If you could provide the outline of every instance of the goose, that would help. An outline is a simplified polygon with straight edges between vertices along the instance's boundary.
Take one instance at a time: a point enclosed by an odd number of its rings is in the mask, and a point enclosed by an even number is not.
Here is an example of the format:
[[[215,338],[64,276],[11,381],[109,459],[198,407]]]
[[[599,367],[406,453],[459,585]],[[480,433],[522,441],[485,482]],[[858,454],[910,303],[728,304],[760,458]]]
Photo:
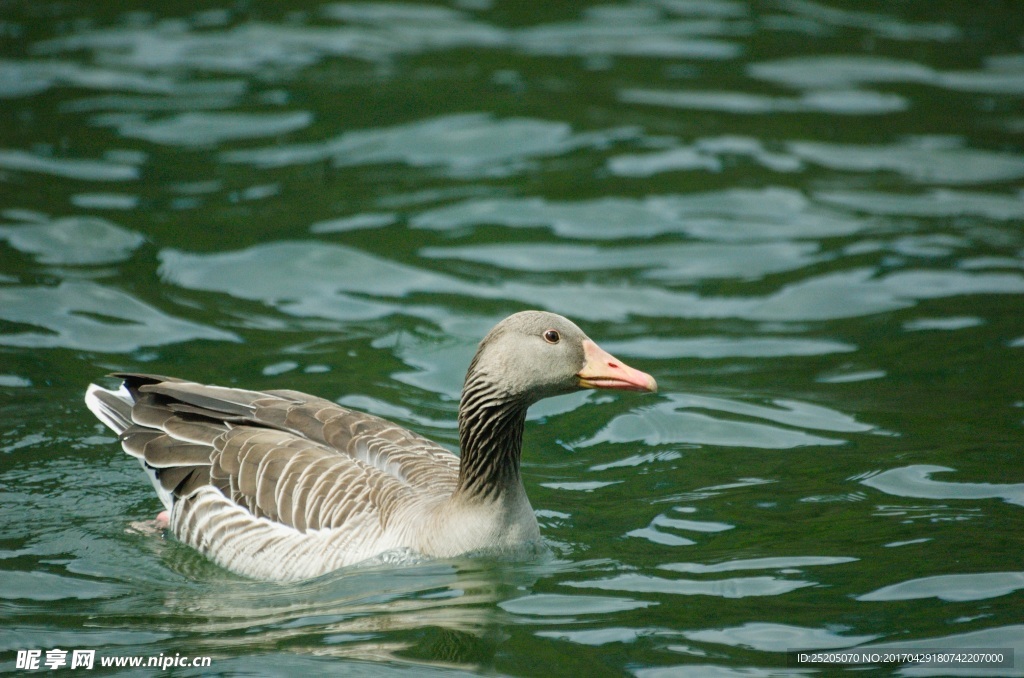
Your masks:
[[[166,509],[166,525],[175,538],[228,570],[253,579],[286,581],[311,578],[393,552],[410,552],[429,558],[448,558],[471,553],[500,551],[540,540],[540,531],[519,471],[527,407],[544,398],[588,388],[657,392],[654,378],[615,359],[566,317],[544,311],[523,311],[503,319],[483,338],[467,370],[458,413],[459,455],[411,431],[379,417],[343,407],[331,401],[292,390],[255,391],[209,385],[163,376],[128,372],[112,374],[122,382],[115,391],[91,383],[84,398],[89,409],[117,435],[125,452],[139,460]]]

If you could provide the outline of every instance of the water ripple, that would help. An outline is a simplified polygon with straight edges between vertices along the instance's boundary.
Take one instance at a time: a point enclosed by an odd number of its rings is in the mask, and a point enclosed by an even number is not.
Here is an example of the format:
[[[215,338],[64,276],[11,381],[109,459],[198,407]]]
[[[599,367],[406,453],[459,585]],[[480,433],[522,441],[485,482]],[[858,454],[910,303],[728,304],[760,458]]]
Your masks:
[[[569,610],[573,615],[606,614],[630,610],[647,608],[659,604],[655,602],[600,596],[585,596],[553,594],[534,594],[500,602],[499,607],[511,613],[544,617],[551,616],[565,616]]]
[[[798,113],[816,112],[843,115],[879,115],[903,111],[911,106],[904,96],[858,89],[840,90],[812,90],[799,97],[783,97],[754,94],[736,91],[716,91],[625,89],[620,92],[619,97],[622,102],[694,110],[703,110],[739,114]]]
[[[581,448],[604,443],[642,442],[647,445],[688,444],[765,449],[789,449],[798,447],[844,444],[844,440],[811,435],[800,431],[793,431],[751,422],[727,420],[690,412],[679,412],[670,402],[659,406],[640,408],[636,412],[617,416],[593,436],[575,444]]]
[[[338,167],[385,163],[402,163],[415,167],[439,166],[456,176],[504,176],[525,170],[527,160],[558,155],[580,148],[603,146],[618,139],[631,138],[638,133],[632,128],[621,128],[591,133],[574,133],[569,124],[528,118],[498,118],[488,113],[464,113],[444,116],[380,129],[352,130],[332,139],[306,144],[296,144],[222,153],[224,162],[250,164],[263,168],[312,163],[330,159]]]
[[[949,602],[982,600],[1009,594],[1024,588],[1024,572],[989,572],[983,573],[940,575],[909,580],[886,586],[856,597],[860,601],[889,601],[912,600],[934,597]]]
[[[798,650],[827,649],[848,647],[871,641],[881,636],[877,634],[865,635],[845,636],[823,628],[810,628],[784,624],[757,622],[749,622],[738,627],[683,632],[683,636],[694,641],[721,644],[737,647],[743,647],[766,652],[784,652]]]
[[[1010,181],[1024,177],[1024,156],[962,147],[954,143],[933,143],[926,139],[883,146],[856,145],[803,141],[790,142],[786,147],[797,157],[832,169],[859,172],[894,171],[918,183],[952,184],[957,185]]]
[[[35,60],[22,60],[0,59],[0,98],[11,98],[31,96],[57,87],[68,86],[90,89],[128,91],[142,93],[170,94],[176,90],[176,82],[166,76],[154,76],[150,74],[134,73],[111,69],[94,68],[71,62]]]
[[[594,588],[603,590],[669,594],[678,595],[703,595],[727,598],[742,598],[754,596],[776,596],[816,584],[808,581],[780,579],[772,577],[754,577],[707,580],[671,579],[633,573],[627,573],[604,579],[581,581],[564,581],[563,585],[578,588]]]
[[[748,73],[753,77],[797,88],[853,88],[863,83],[916,83],[963,91],[982,92],[997,94],[1018,95],[1024,92],[1024,65],[1015,60],[1005,61],[990,59],[985,70],[944,72],[916,62],[872,55],[829,55],[825,56],[800,56],[753,64],[748,67]]]
[[[936,189],[919,194],[897,194],[872,191],[823,191],[815,193],[815,199],[822,202],[874,214],[931,217],[975,216],[1004,221],[1024,219],[1024,193],[1019,193],[1015,196],[1002,194],[973,192],[945,189]]]
[[[734,529],[734,525],[724,523],[708,521],[698,521],[678,518],[663,513],[655,517],[647,527],[631,531],[625,536],[644,538],[654,543],[671,546],[693,545],[697,542],[658,528],[667,528],[702,533],[713,533],[722,532]],[[678,512],[684,509],[675,507]]]
[[[738,244],[722,243],[672,243],[644,246],[619,246],[607,248],[593,245],[560,244],[556,243],[532,244],[525,243],[425,248],[419,254],[431,258],[467,260],[515,270],[536,272],[557,271],[604,271],[620,269],[640,269],[643,277],[676,282],[720,278],[758,279],[770,274],[796,270],[827,259],[813,243],[771,242]]]
[[[913,465],[892,469],[861,479],[862,484],[887,494],[906,497],[936,499],[977,499],[1000,498],[1009,503],[1024,506],[1024,484],[965,483],[932,480],[930,476],[935,473],[954,472],[956,469],[934,465]]]
[[[606,349],[616,355],[632,356],[654,359],[674,360],[681,358],[720,359],[733,358],[768,358],[813,356],[855,352],[857,346],[834,341],[779,336],[738,338],[723,336],[702,337],[665,339],[654,337],[644,337],[623,341],[603,342]]]
[[[740,55],[741,47],[720,37],[732,33],[744,33],[749,30],[747,24],[721,18],[665,20],[654,7],[598,7],[587,12],[582,20],[555,24],[545,24],[524,28],[517,32],[514,39],[519,48],[529,53],[551,55],[608,56],[612,55],[680,59],[731,59]]]
[[[139,179],[140,171],[137,166],[118,162],[73,158],[62,158],[46,157],[24,151],[11,149],[0,149],[0,168],[14,171],[36,173],[77,180],[119,182]]]
[[[200,256],[171,250],[161,252],[161,276],[184,287],[226,292],[240,298],[263,300],[292,315],[340,319],[380,318],[398,309],[392,304],[352,296],[403,297],[418,292],[456,294],[474,298],[509,299],[585,319],[621,319],[636,315],[659,317],[728,318],[777,321],[820,320],[862,316],[914,306],[916,300],[985,293],[1024,294],[1024,275],[913,269],[874,279],[871,269],[858,269],[805,278],[764,297],[701,297],[695,294],[634,285],[582,283],[535,284],[510,281],[494,285],[487,282],[476,283],[383,259],[351,248],[312,242],[283,242],[257,246],[246,250]],[[252,276],[252,270],[264,271],[264,275]]]
[[[313,117],[311,113],[304,111],[285,113],[237,113],[191,112],[151,121],[135,115],[106,116],[95,120],[94,124],[115,126],[123,136],[171,146],[198,146],[219,145],[226,141],[276,136],[304,128],[311,124]]]
[[[124,229],[102,218],[77,216],[49,219],[41,214],[31,221],[11,226],[0,225],[0,239],[5,240],[15,249],[34,256],[38,262],[45,264],[105,264],[126,260],[144,241],[143,235]]]
[[[787,449],[804,446],[841,445],[845,440],[821,437],[797,430],[730,418],[722,418],[685,410],[700,409],[768,420],[784,425],[839,432],[864,432],[874,429],[871,425],[861,423],[851,417],[827,408],[794,401],[777,401],[770,407],[715,398],[669,394],[663,402],[615,417],[593,436],[576,443],[580,448],[607,442],[618,443],[641,441],[648,445],[689,443],[693,444],[766,449]]]
[[[659,565],[659,569],[696,574],[727,572],[742,570],[770,569],[783,571],[814,566],[823,566],[857,562],[858,558],[848,557],[816,556],[777,556],[759,558],[732,560],[710,565],[686,562],[682,563],[668,563]]]
[[[654,8],[623,8],[586,11],[580,20],[536,25],[513,29],[487,24],[455,9],[407,4],[339,3],[322,6],[318,16],[343,24],[331,27],[297,22],[284,26],[254,20],[234,27],[212,27],[200,21],[164,20],[134,27],[100,28],[37,42],[31,51],[38,55],[51,55],[91,49],[101,63],[122,68],[170,71],[188,69],[222,72],[253,73],[269,68],[293,69],[313,64],[328,56],[343,56],[382,63],[402,54],[461,48],[511,48],[527,54],[595,56],[638,56],[665,59],[730,59],[740,55],[742,47],[724,37],[749,33],[749,24],[733,19],[734,13],[705,12],[707,19],[675,18]],[[20,91],[33,91],[27,84]]]
[[[799,191],[771,186],[764,189],[733,189],[702,193],[653,196],[642,200],[622,198],[603,198],[590,201],[556,202],[538,198],[474,199],[422,212],[410,220],[412,227],[441,230],[462,229],[488,224],[522,228],[546,227],[559,236],[602,240],[624,238],[652,237],[665,234],[684,234],[703,239],[741,242],[841,236],[854,234],[871,228],[872,222],[849,214],[815,205]]]
[[[0,334],[0,345],[42,348],[68,348],[109,353],[126,353],[145,346],[156,346],[197,339],[210,339],[222,341],[239,341],[237,336],[229,332],[173,317],[123,292],[88,281],[65,281],[54,287],[36,286],[0,286],[0,319],[40,329],[45,331],[13,331]]]
[[[684,665],[638,669],[633,673],[638,678],[799,678],[807,675],[810,670],[799,668],[792,669],[780,668],[765,668],[753,666],[732,667],[710,664],[696,664],[692,663]],[[684,648],[678,648],[688,654],[693,654]]]

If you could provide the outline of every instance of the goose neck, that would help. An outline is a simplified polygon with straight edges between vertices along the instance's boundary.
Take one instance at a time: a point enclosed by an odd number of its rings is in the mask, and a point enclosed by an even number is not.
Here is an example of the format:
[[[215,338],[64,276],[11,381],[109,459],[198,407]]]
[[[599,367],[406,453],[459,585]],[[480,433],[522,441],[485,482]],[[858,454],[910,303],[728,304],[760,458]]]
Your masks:
[[[524,426],[528,401],[503,392],[485,375],[471,374],[464,389],[459,414],[459,427],[461,456],[459,478],[456,493],[464,497],[484,500],[497,499],[511,491],[521,491],[520,462]]]

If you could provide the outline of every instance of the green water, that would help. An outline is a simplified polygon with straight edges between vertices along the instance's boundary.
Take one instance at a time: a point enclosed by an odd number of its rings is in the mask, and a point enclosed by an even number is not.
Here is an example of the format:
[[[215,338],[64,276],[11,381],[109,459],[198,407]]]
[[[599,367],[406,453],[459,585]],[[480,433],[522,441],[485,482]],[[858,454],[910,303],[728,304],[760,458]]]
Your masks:
[[[0,669],[15,672],[19,650],[92,649],[101,657],[210,656],[210,668],[174,668],[167,675],[358,675],[661,676],[918,675],[1024,675],[1023,567],[1024,451],[1024,14],[1014,3],[673,0],[613,4],[464,0],[450,4],[6,2],[0,11]],[[659,395],[589,393],[547,401],[532,410],[523,460],[527,486],[550,553],[510,563],[486,558],[382,565],[288,586],[244,581],[144,527],[161,507],[140,470],[81,403],[85,385],[113,370],[142,370],[249,388],[295,388],[390,418],[456,449],[456,399],[474,344],[501,316],[532,306],[568,314],[607,350],[658,378]],[[862,648],[1015,649],[1015,667],[794,666],[788,651]]]

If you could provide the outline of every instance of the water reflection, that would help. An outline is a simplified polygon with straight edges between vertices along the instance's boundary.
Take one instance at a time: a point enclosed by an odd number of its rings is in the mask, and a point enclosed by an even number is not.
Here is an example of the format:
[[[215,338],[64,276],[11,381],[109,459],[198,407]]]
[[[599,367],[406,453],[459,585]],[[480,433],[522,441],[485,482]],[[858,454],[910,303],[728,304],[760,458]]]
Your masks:
[[[723,244],[722,243],[678,244],[604,248],[592,245],[552,244],[507,244],[423,249],[421,255],[432,258],[467,260],[515,270],[537,272],[564,271],[605,271],[621,269],[640,269],[642,277],[674,282],[721,278],[737,278],[753,280],[772,274],[799,269],[825,260],[814,243],[783,243]]]
[[[814,566],[835,565],[855,562],[857,558],[847,557],[813,556],[780,556],[760,558],[733,560],[709,565],[705,564],[688,562],[662,564],[659,568],[673,571],[691,573],[710,573],[727,572],[741,570],[776,569],[782,571]]]
[[[585,615],[604,614],[629,610],[648,608],[659,603],[632,599],[601,596],[572,596],[557,594],[533,594],[505,601],[498,605],[506,611],[516,614],[546,617],[564,617],[570,609],[574,615]]]
[[[106,193],[91,192],[87,193],[81,193],[71,196],[70,203],[78,208],[101,210],[132,210],[139,206],[140,200],[138,196],[125,193]]]
[[[929,217],[977,216],[1002,221],[1024,219],[1024,193],[1014,196],[995,193],[972,192],[959,190],[938,189],[919,194],[897,194],[869,191],[822,191],[815,194],[815,199],[825,203],[874,214]]]
[[[807,675],[809,669],[766,668],[747,666],[740,668],[732,668],[725,666],[700,663],[658,668],[643,668],[636,671],[635,675],[639,678],[794,678]],[[676,646],[671,648],[686,654],[694,654],[686,647]]]
[[[240,298],[261,300],[291,315],[347,320],[378,318],[394,312],[399,307],[380,298],[403,297],[416,293],[437,293],[475,298],[510,299],[587,320],[615,320],[637,315],[686,318],[731,318],[772,321],[826,320],[875,314],[910,307],[918,300],[973,294],[1024,294],[1024,276],[1013,273],[981,273],[933,270],[904,270],[880,278],[867,268],[810,276],[764,296],[727,296],[707,297],[634,284],[630,285],[560,282],[553,285],[510,281],[496,285],[473,282],[387,260],[347,247],[309,242],[285,242],[263,245],[232,253],[197,255],[171,250],[161,252],[161,273],[167,281],[189,288],[225,292]],[[252,277],[252,270],[267,271],[266,275]]]
[[[324,4],[316,13],[316,18],[339,22],[339,27],[306,23],[276,24],[254,20],[230,27],[230,12],[211,23],[201,13],[189,19],[147,20],[147,16],[133,28],[95,29],[35,43],[33,53],[39,55],[54,55],[83,50],[94,50],[97,61],[107,66],[143,70],[169,71],[189,69],[219,72],[254,73],[261,69],[292,69],[308,66],[328,56],[342,56],[374,62],[386,62],[401,54],[465,48],[509,48],[529,54],[552,56],[638,56],[662,59],[728,59],[738,56],[742,48],[723,37],[750,32],[746,23],[733,19],[744,14],[743,6],[721,2],[702,7],[677,3],[663,3],[664,11],[656,6],[590,8],[579,20],[514,28],[501,27],[471,18],[469,13],[445,7],[396,3],[384,4],[364,3]],[[27,84],[14,92],[21,93],[33,91]]]
[[[747,31],[745,25],[720,18],[697,20],[666,20],[655,7],[636,6],[591,8],[581,21],[536,26],[522,30],[515,37],[517,44],[527,52],[548,55],[611,56],[642,56],[658,58],[727,59],[739,56],[740,46],[725,40],[704,37]]]
[[[135,180],[141,175],[138,165],[112,161],[71,158],[48,157],[15,149],[0,149],[0,169],[22,172],[37,173],[63,178],[86,181],[96,181],[119,182]]]
[[[276,114],[200,112],[179,114],[168,118],[149,120],[134,114],[109,115],[96,118],[93,124],[116,127],[121,135],[132,138],[143,139],[153,143],[176,146],[209,146],[235,140],[277,136],[310,126],[313,118],[311,113],[302,111]]]
[[[688,546],[698,543],[692,540],[667,530],[678,530],[702,533],[712,533],[721,532],[733,529],[734,525],[724,523],[707,521],[699,521],[679,518],[672,514],[663,513],[656,516],[647,527],[628,532],[625,536],[646,539],[654,543],[669,546]],[[676,512],[691,513],[695,510],[691,507],[673,507]],[[659,566],[670,570],[667,566]]]
[[[658,593],[676,595],[702,595],[729,598],[741,598],[753,596],[779,596],[807,586],[815,586],[815,582],[763,576],[759,577],[745,577],[711,580],[696,580],[667,578],[630,573],[615,576],[610,578],[581,581],[565,581],[562,585],[579,588],[593,588],[612,591]]]
[[[657,636],[670,636],[674,635],[671,631],[655,628],[640,628],[607,627],[598,629],[576,630],[560,630],[540,631],[536,632],[537,637],[548,638],[570,642],[576,644],[592,646],[601,646],[614,643],[632,643],[642,638]]]
[[[974,71],[941,71],[916,62],[876,56],[852,55],[796,57],[754,64],[749,67],[749,73],[754,77],[797,88],[842,88],[855,87],[864,83],[891,83],[895,82],[924,84],[956,90],[1009,94],[1019,94],[1024,92],[1021,76],[1024,71],[1024,63],[1017,54],[1004,58],[989,58],[985,69]]]
[[[388,128],[349,131],[335,138],[319,142],[228,152],[223,155],[223,160],[230,163],[243,163],[268,168],[330,160],[338,167],[397,162],[416,167],[441,166],[454,176],[477,178],[482,176],[499,177],[528,170],[530,159],[561,155],[577,149],[601,147],[615,140],[636,136],[636,130],[621,128],[598,132],[574,133],[568,124],[527,118],[496,119],[488,113],[465,113],[434,118]]]
[[[960,185],[1010,181],[1024,177],[1024,156],[967,148],[957,140],[945,138],[919,138],[887,146],[848,145],[803,141],[791,142],[787,148],[800,159],[833,169],[857,172],[895,171],[917,183]]]
[[[0,63],[0,97],[4,99],[33,96],[59,86],[73,86],[85,89],[116,90],[143,93],[169,94],[175,90],[175,82],[167,77],[128,73],[119,70],[89,67],[78,63],[47,60],[24,60],[2,59]]]
[[[363,298],[359,295],[378,297],[403,297],[414,292],[466,293],[471,288],[454,278],[417,269],[346,247],[312,242],[284,242],[257,246],[240,252],[201,255],[171,250],[161,252],[161,274],[165,280],[187,288],[223,292],[235,297],[262,301],[292,315],[351,320],[381,317],[395,311],[395,304]],[[268,274],[255,276],[253,271],[261,271]]]
[[[704,359],[749,358],[772,358],[822,355],[853,352],[857,350],[856,346],[834,341],[777,336],[736,338],[725,336],[711,336],[691,338],[643,338],[626,341],[606,342],[609,351],[616,355],[638,356],[653,359],[699,358]]]
[[[130,352],[146,346],[155,346],[197,339],[210,339],[222,341],[240,341],[233,333],[170,316],[126,293],[93,282],[68,280],[56,286],[0,286],[0,318],[10,323],[16,323],[22,327],[0,333],[0,345],[27,347],[58,347],[103,352]]]
[[[876,639],[879,635],[861,635],[847,636],[822,628],[808,628],[782,624],[753,622],[732,628],[684,632],[683,636],[691,640],[706,643],[714,643],[737,647],[743,647],[766,652],[783,652],[799,650],[828,649],[849,647]]]
[[[962,37],[962,31],[954,24],[942,22],[916,22],[884,13],[844,9],[808,0],[782,0],[779,6],[810,23],[804,24],[805,30],[811,30],[810,26],[822,33],[827,33],[834,27],[846,27],[862,29],[877,37],[908,41],[928,41],[949,42]]]
[[[587,571],[588,564],[547,560],[530,564],[473,559],[456,561],[361,567],[300,583],[275,586],[241,581],[222,573],[207,572],[201,581],[175,589],[164,589],[160,615],[148,623],[156,629],[174,631],[187,626],[190,632],[197,632],[198,649],[213,654],[232,649],[252,654],[286,646],[290,652],[342,658],[405,662],[426,650],[444,665],[468,668],[490,661],[496,649],[496,630],[510,622],[510,616],[541,617],[540,623],[551,623],[550,615],[566,616],[566,595],[522,595],[539,579],[563,571]],[[572,596],[569,621],[658,605],[650,602],[598,596]]]
[[[1024,572],[994,572],[984,573],[941,575],[910,580],[883,587],[856,597],[860,601],[886,601],[911,600],[935,597],[947,601],[964,601],[981,600],[1009,594],[1024,588]]]
[[[680,234],[715,241],[764,241],[849,235],[871,229],[873,222],[839,211],[815,205],[799,192],[790,189],[769,187],[757,190],[738,189],[685,195],[656,195],[641,200],[609,197],[582,202],[553,202],[538,198],[472,200],[422,212],[411,219],[412,227],[442,230],[463,229],[489,224],[496,224],[511,227],[547,227],[557,236],[600,240],[649,237],[667,234]],[[799,252],[801,246],[791,245]]]
[[[888,494],[907,497],[937,499],[973,499],[1000,498],[1011,504],[1024,505],[1024,483],[1012,484],[975,483],[940,481],[931,479],[931,474],[956,471],[955,469],[933,465],[920,464],[892,469],[860,479],[862,484]]]
[[[799,97],[782,97],[752,94],[736,91],[651,90],[639,89],[628,89],[620,92],[620,98],[623,102],[694,110],[718,111],[735,114],[805,113],[816,112],[844,115],[878,115],[903,111],[911,106],[903,96],[862,90],[822,90],[809,92]]]
[[[5,217],[18,219],[21,223],[14,225],[0,225],[0,238],[19,251],[33,255],[40,264],[75,264],[84,265],[113,263],[127,259],[145,240],[141,234],[123,228],[102,218],[83,216],[74,216],[51,219],[43,215],[21,211],[9,210],[4,213]]]
[[[50,602],[64,600],[83,600],[116,597],[125,594],[129,591],[128,587],[37,571],[37,572],[7,572],[0,587],[0,598],[10,601],[27,600],[38,602]]]
[[[838,438],[827,438],[787,428],[731,418],[719,417],[692,411],[696,409],[762,419],[789,426],[836,432],[865,432],[874,429],[871,425],[860,423],[851,417],[827,408],[794,401],[778,401],[771,407],[709,397],[671,394],[664,397],[663,402],[615,417],[593,437],[582,440],[577,445],[584,447],[608,442],[619,443],[642,441],[648,445],[679,443],[777,449],[814,445],[839,445],[846,441]]]

